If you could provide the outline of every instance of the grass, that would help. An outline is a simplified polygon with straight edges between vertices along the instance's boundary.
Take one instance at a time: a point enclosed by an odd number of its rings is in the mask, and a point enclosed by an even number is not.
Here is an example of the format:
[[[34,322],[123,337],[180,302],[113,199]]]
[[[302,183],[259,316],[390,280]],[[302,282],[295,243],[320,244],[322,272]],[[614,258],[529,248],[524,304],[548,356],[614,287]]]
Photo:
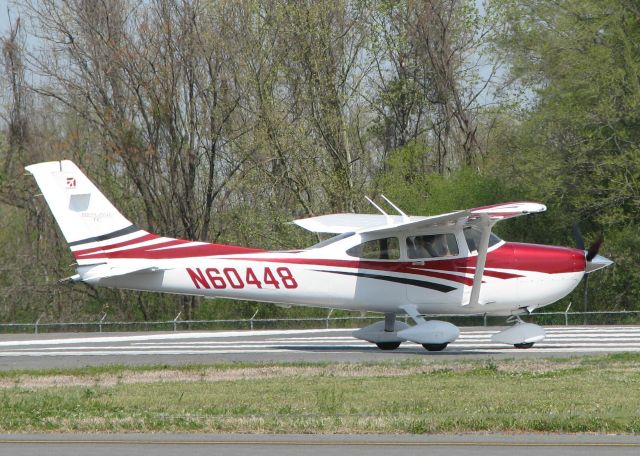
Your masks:
[[[311,433],[419,433],[492,431],[515,432],[601,432],[640,433],[640,398],[636,392],[640,383],[640,355],[627,354],[573,359],[465,361],[413,360],[396,362],[333,364],[232,364],[132,368],[120,366],[69,370],[0,372],[0,432],[176,432]]]

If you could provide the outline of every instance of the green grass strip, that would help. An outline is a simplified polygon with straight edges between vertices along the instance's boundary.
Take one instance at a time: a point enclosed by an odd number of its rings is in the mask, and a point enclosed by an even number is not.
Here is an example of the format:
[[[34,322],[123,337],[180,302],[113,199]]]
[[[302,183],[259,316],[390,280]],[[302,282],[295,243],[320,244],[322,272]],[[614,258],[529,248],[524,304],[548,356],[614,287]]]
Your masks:
[[[119,366],[86,369],[0,372],[0,432],[232,432],[255,433],[439,433],[485,431],[518,432],[595,432],[640,433],[640,355],[620,355],[564,359],[466,360],[444,361],[428,358],[419,360],[375,363],[321,364],[311,363],[223,364],[174,367],[169,366],[134,368]]]

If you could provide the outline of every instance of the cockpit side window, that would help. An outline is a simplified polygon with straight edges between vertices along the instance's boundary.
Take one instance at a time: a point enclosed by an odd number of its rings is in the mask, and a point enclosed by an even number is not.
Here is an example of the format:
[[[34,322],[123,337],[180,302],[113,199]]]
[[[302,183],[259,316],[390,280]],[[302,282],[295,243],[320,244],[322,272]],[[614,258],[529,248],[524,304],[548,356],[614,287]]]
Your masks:
[[[470,252],[477,251],[480,243],[481,237],[482,232],[480,228],[473,226],[469,226],[462,229]],[[501,241],[499,237],[492,233],[490,235],[488,247],[492,247]]]
[[[459,252],[458,244],[454,233],[445,233],[443,234],[436,234],[413,236],[407,237],[406,241],[407,245],[407,254],[410,259],[432,258],[452,256],[457,256]]]
[[[399,240],[395,237],[389,237],[391,238],[386,238],[367,241],[351,248],[346,251],[347,254],[354,257],[366,259],[387,260],[396,260],[400,258]]]

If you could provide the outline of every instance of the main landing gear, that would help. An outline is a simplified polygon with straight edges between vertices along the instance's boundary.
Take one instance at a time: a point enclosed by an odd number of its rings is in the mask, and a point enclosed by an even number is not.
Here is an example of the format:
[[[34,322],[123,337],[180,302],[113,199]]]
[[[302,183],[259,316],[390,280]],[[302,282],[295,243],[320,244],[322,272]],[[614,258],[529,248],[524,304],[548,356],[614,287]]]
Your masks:
[[[422,345],[427,351],[443,351],[449,343],[455,340],[459,334],[459,329],[454,325],[446,322],[434,320],[426,321],[418,312],[416,307],[412,305],[401,307],[415,322],[415,326],[410,326],[403,322],[397,321],[395,313],[386,313],[384,322],[378,322],[361,329],[354,331],[353,336],[359,339],[374,343],[382,350],[393,350],[398,348],[403,341],[410,341]]]
[[[424,348],[429,351],[441,351],[445,349],[447,347],[448,343],[443,343],[441,344],[422,344],[423,348]]]
[[[373,343],[381,350],[388,351],[398,349],[402,342],[409,341],[422,345],[425,349],[431,352],[442,351],[459,336],[459,329],[451,323],[435,320],[426,321],[418,312],[416,306],[403,306],[402,309],[417,323],[413,326],[397,320],[394,313],[385,313],[385,320],[373,324],[353,332],[353,337]],[[506,321],[514,325],[495,334],[491,338],[492,342],[511,345],[517,349],[529,349],[536,343],[541,341],[547,336],[543,327],[530,323],[525,323],[517,316],[512,316]]]
[[[502,343],[512,345],[518,349],[527,349],[533,347],[534,343],[541,341],[547,336],[543,327],[530,323],[525,323],[517,316],[508,318],[507,323],[514,323],[513,326],[497,333],[492,336],[492,341],[496,343]]]
[[[397,349],[406,339],[399,338],[398,333],[410,327],[407,324],[396,320],[396,315],[391,313],[387,313],[384,320],[360,329],[353,332],[353,336],[359,339],[374,343],[379,349],[387,351]]]
[[[401,342],[378,342],[380,343],[376,343],[376,345],[379,349],[387,351],[398,349],[401,344]]]

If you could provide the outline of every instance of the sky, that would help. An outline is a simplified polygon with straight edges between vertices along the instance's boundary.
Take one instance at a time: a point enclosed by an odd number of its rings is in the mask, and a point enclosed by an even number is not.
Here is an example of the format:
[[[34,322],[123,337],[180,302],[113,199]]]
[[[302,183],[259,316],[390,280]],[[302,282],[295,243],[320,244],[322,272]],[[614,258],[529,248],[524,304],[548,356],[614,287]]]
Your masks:
[[[0,35],[5,36],[9,29],[9,17],[7,12],[9,7],[8,0],[0,0]],[[12,13],[12,17],[15,16],[15,13]],[[13,11],[15,8],[9,8]]]

